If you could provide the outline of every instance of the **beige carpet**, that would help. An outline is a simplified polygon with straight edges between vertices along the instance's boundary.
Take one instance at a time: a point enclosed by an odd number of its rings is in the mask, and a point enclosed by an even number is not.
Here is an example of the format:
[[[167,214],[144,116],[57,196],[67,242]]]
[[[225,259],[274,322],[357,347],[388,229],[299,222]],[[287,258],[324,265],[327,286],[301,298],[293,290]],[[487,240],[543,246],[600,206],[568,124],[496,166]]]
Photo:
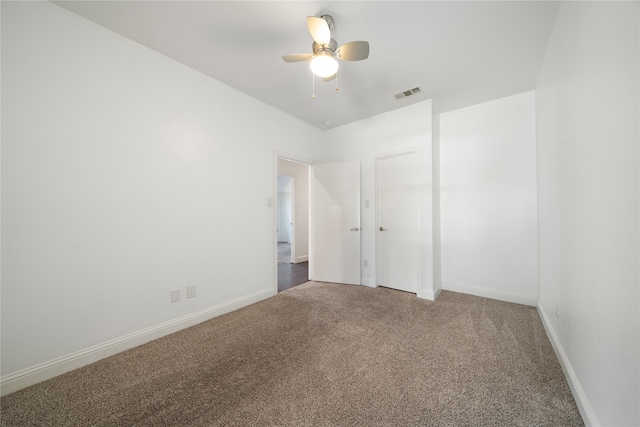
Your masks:
[[[2,426],[137,425],[176,426],[582,426],[582,421],[535,308],[444,291],[435,304],[402,292],[386,289],[310,282],[283,292],[277,296],[2,398],[0,415]]]

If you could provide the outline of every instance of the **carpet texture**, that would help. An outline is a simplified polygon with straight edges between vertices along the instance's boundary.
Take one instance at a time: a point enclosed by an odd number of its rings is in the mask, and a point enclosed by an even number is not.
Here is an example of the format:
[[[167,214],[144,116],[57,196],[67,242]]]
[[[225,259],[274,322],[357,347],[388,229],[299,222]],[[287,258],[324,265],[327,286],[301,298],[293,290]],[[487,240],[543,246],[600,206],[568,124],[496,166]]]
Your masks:
[[[575,426],[584,425],[535,308],[443,291],[436,303],[419,299],[414,295],[389,289],[310,282],[281,293],[271,298],[1,398],[0,423],[4,426],[114,426],[118,425],[193,426]]]

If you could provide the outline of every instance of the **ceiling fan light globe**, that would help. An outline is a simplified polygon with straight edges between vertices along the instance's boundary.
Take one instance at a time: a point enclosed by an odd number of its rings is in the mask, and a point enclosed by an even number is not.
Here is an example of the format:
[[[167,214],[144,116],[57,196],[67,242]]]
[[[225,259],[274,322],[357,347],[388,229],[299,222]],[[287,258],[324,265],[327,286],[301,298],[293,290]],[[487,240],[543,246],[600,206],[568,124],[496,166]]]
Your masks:
[[[313,73],[318,76],[324,78],[329,77],[335,74],[339,67],[338,62],[330,55],[319,55],[312,59],[310,66]]]

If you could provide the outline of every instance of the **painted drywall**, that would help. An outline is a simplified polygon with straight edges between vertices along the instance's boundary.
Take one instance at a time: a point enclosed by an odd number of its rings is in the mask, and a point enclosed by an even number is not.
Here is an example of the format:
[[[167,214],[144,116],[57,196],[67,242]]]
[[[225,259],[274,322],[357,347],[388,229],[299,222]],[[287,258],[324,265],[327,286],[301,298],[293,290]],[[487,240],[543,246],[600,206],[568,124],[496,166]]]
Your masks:
[[[193,70],[103,28],[49,2],[2,2],[2,378],[51,366],[46,364],[118,341],[184,318],[194,318],[216,307],[233,307],[275,294],[274,206],[267,206],[274,193],[274,149],[310,158],[313,146],[321,141],[322,132]],[[170,290],[181,289],[182,301],[171,304]],[[186,299],[186,285],[196,285],[196,298]]]
[[[421,180],[421,274],[418,290],[418,296],[434,300],[433,275],[432,185],[431,99],[392,112],[376,116],[327,131],[322,149],[314,157],[320,161],[361,161],[361,224],[362,284],[372,286],[377,285],[376,264],[376,251],[375,208],[376,204],[375,183],[375,157],[407,149],[418,149],[420,158]],[[365,259],[369,266],[363,267]]]
[[[536,194],[535,125],[535,92],[527,92],[440,115],[440,177],[442,272],[443,289],[467,293],[536,306],[537,297]]]
[[[442,276],[441,223],[441,192],[440,163],[440,114],[436,103],[432,103],[432,200],[432,207],[433,247],[433,284],[434,294],[436,299],[442,288]]]
[[[295,244],[295,248],[294,258],[296,263],[308,261],[309,253],[309,165],[278,158],[278,173],[294,177],[295,179],[295,193],[294,197],[295,205],[294,210]]]
[[[539,77],[536,93],[539,232],[539,310],[563,362],[585,421],[589,425],[618,426],[640,426],[640,391],[639,235],[640,231],[639,132],[639,2],[564,2],[561,6]]]

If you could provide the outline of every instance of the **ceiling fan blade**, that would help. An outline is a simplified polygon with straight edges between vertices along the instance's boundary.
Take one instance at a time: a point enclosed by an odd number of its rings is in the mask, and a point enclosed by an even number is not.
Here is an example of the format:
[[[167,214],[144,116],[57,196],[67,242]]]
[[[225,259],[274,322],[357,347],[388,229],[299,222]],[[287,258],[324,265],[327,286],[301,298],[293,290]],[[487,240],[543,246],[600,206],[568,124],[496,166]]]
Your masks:
[[[322,45],[326,45],[330,43],[331,39],[331,34],[329,26],[326,20],[322,18],[318,17],[313,17],[309,16],[307,19],[307,24],[310,34],[317,44]]]
[[[337,49],[337,55],[340,59],[348,61],[357,61],[367,59],[369,55],[369,43],[365,41],[355,41],[344,44]]]
[[[332,80],[336,79],[337,75],[337,73],[331,76],[327,77],[323,77],[322,79],[324,82],[328,82]]]
[[[312,58],[314,56],[311,54],[293,54],[291,55],[285,55],[282,57],[285,62],[298,62],[307,60]]]

